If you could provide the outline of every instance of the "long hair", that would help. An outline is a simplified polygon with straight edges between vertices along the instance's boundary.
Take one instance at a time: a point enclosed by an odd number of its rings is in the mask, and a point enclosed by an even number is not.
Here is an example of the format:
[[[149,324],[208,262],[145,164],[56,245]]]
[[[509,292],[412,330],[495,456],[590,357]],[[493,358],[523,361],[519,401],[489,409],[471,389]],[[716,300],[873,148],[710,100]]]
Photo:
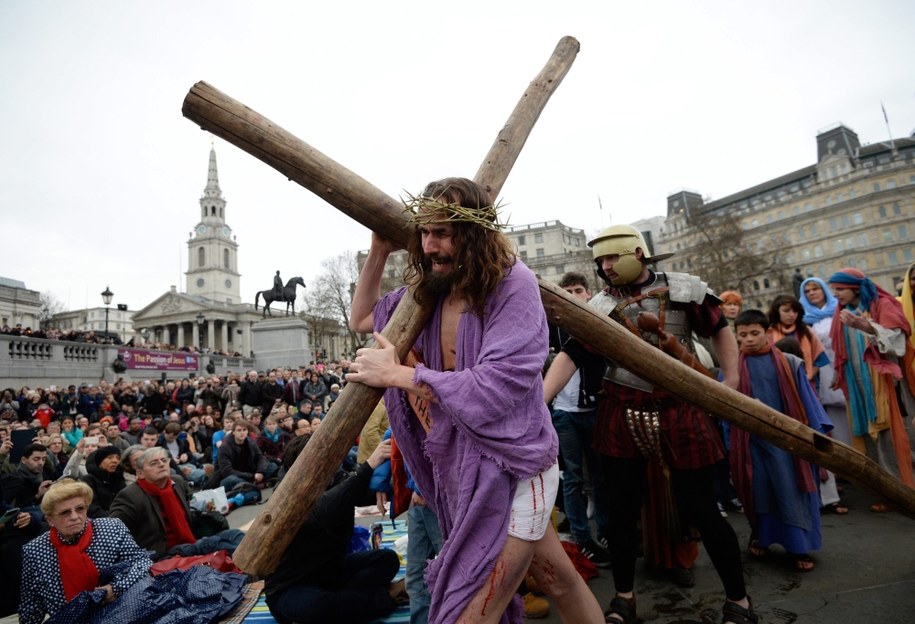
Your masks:
[[[455,253],[451,293],[467,300],[470,310],[482,318],[487,299],[515,263],[516,258],[510,242],[500,231],[471,222],[447,222],[447,215],[443,215],[443,222],[452,224]],[[427,185],[421,195],[442,204],[450,204],[472,209],[479,209],[482,214],[495,216],[492,199],[482,187],[469,179],[452,177],[433,182]],[[416,286],[417,298],[421,304],[429,304],[437,294],[425,287],[432,274],[430,261],[423,253],[421,236],[418,228],[412,236],[408,246],[409,258],[404,277],[406,284]]]
[[[768,313],[770,326],[776,328],[780,327],[780,315],[779,310],[782,305],[790,305],[792,310],[798,314],[796,322],[795,330],[799,339],[809,337],[810,333],[808,326],[803,322],[804,310],[803,306],[796,297],[789,295],[780,295],[775,298],[770,306]]]

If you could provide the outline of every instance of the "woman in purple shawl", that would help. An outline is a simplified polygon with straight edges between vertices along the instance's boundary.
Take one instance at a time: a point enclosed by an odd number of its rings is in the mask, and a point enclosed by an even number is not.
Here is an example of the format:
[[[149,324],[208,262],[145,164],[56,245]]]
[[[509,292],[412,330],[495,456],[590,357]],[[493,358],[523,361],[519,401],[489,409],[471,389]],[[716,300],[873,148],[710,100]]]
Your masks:
[[[386,388],[385,403],[396,439],[416,483],[439,520],[445,542],[426,572],[431,598],[429,622],[521,622],[522,609],[515,593],[528,568],[547,595],[553,597],[564,622],[603,622],[599,605],[572,565],[549,522],[557,486],[555,468],[558,444],[543,397],[540,371],[547,353],[547,325],[534,275],[514,255],[497,222],[495,208],[486,191],[468,179],[450,178],[429,184],[420,197],[412,200],[412,219],[417,228],[410,244],[410,260],[405,279],[422,305],[434,306],[433,316],[414,345],[423,363],[413,368],[401,364],[393,346],[376,332],[379,349],[359,349],[347,380]],[[403,288],[380,298],[380,284],[387,256],[395,249],[391,243],[375,234],[354,295],[350,326],[357,332],[380,331],[405,293]],[[411,409],[417,398],[427,402],[425,408]]]

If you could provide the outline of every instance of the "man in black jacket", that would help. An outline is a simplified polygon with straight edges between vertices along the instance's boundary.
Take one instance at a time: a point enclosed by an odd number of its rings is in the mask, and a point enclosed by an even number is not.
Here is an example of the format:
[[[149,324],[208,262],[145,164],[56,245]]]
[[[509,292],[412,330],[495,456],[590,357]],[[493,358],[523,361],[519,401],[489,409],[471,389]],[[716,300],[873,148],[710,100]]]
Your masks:
[[[235,421],[231,437],[227,436],[219,448],[215,470],[212,480],[207,483],[208,487],[215,487],[224,486],[227,493],[241,483],[250,483],[262,488],[265,481],[273,477],[278,470],[278,466],[267,459],[250,436],[251,429],[244,419],[239,418]]]
[[[346,554],[354,526],[354,507],[365,497],[374,469],[391,456],[390,439],[379,445],[365,463],[352,474],[338,473],[334,485],[323,494],[285,552],[275,572],[267,577],[265,583],[266,601],[274,618],[281,624],[294,621],[302,623],[337,622],[353,623],[374,621],[391,613],[397,605],[397,598],[403,595],[403,583],[390,584],[399,569],[399,558],[393,550],[383,549]],[[306,435],[295,439],[287,447],[283,464],[290,467],[309,439]]]
[[[249,415],[254,408],[259,408],[262,402],[261,397],[260,385],[257,380],[257,371],[252,370],[248,372],[245,379],[241,385],[238,396],[239,403],[241,404],[244,415]]]

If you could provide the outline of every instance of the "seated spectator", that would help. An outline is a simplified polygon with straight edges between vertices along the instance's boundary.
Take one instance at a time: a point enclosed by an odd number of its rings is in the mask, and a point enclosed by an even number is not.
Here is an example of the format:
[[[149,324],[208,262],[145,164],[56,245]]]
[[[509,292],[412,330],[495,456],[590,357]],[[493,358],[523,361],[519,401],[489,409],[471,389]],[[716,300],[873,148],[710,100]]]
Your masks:
[[[383,549],[347,554],[347,548],[352,537],[354,522],[353,508],[365,497],[374,468],[391,456],[391,443],[385,442],[377,447],[366,463],[350,476],[341,472],[317,503],[283,555],[275,572],[266,577],[265,591],[268,607],[278,622],[371,622],[392,612],[398,604],[395,598],[403,595],[403,583],[390,584],[401,565],[395,551]],[[308,441],[304,436],[291,441],[284,461],[288,470]]]
[[[75,449],[71,454],[62,474],[78,480],[88,474],[85,466],[88,456],[96,451],[101,440],[98,436],[84,436],[77,444]]]
[[[93,518],[98,518],[107,516],[115,495],[126,486],[123,471],[121,467],[121,453],[117,447],[110,445],[99,449],[88,458],[86,462],[87,475],[81,479],[93,490],[93,501],[90,507],[89,516]]]
[[[266,419],[264,430],[257,438],[257,446],[268,460],[278,465],[282,465],[284,448],[290,438],[290,436],[279,428],[277,420],[274,416],[270,416]]]
[[[181,425],[176,422],[169,422],[165,427],[163,432],[158,441],[157,445],[168,450],[174,463],[173,467],[193,486],[201,486],[206,477],[204,469],[198,465],[200,460],[193,455],[189,447],[186,435],[182,431]]]
[[[0,618],[16,613],[19,605],[22,564],[22,547],[29,541],[40,534],[46,528],[41,520],[40,514],[21,511],[16,516],[6,523],[0,523],[0,571],[0,586],[3,590],[0,594]],[[13,507],[8,505],[0,499],[0,517]]]
[[[45,479],[43,474],[47,453],[47,449],[42,444],[30,443],[24,447],[21,459],[16,471],[1,478],[3,500],[14,507],[18,507],[25,511],[36,509],[53,481]]]
[[[105,434],[109,445],[114,446],[120,452],[127,449],[130,445],[127,439],[124,438],[118,425],[112,422],[107,425],[105,429]]]
[[[330,408],[330,406],[338,400],[341,389],[340,385],[338,383],[334,383],[330,385],[330,390],[324,401],[324,411],[327,412]]]
[[[80,439],[82,439],[84,432],[75,426],[75,420],[69,416],[65,416],[61,422],[61,432],[67,444],[67,448],[64,450],[68,452],[75,448]]]
[[[47,452],[47,460],[45,468],[46,475],[48,472],[48,464],[50,464],[52,480],[57,480],[63,475],[63,471],[69,460],[69,456],[64,451],[64,444],[63,437],[58,433],[56,434],[52,433],[42,438],[42,444],[46,446]]]
[[[160,435],[159,431],[155,427],[147,426],[140,435],[139,444],[146,448],[151,448],[157,445]]]
[[[214,475],[208,485],[213,488],[221,486],[228,492],[238,484],[247,483],[262,487],[266,480],[271,478],[278,472],[278,466],[267,459],[250,436],[251,430],[248,425],[242,418],[235,422],[231,436],[225,439],[219,449]]]
[[[312,428],[310,421],[306,418],[302,418],[296,423],[295,428],[295,435],[296,437],[300,436],[309,435],[309,436],[313,433]]]
[[[317,416],[313,416],[309,418],[310,425],[311,423],[312,434],[316,433],[317,429],[321,426],[322,422],[321,418]]]
[[[139,444],[139,439],[145,427],[143,420],[138,416],[134,416],[129,419],[127,430],[122,433],[121,437],[127,441],[129,445]]]
[[[224,417],[222,430],[214,432],[212,439],[212,460],[215,465],[218,457],[218,451],[223,442],[226,438],[231,436],[235,421],[242,418],[242,412],[235,412]]]
[[[12,441],[10,435],[10,430],[9,425],[5,423],[0,424],[0,476],[12,473],[16,471],[16,466],[10,462],[9,457],[12,450]]]
[[[139,456],[148,448],[138,444],[131,446],[126,450],[121,453],[121,467],[125,482],[125,486],[136,482],[137,478],[137,467]]]
[[[311,419],[318,418],[323,421],[325,415],[323,407],[321,404],[315,404],[312,409]]]
[[[24,546],[22,553],[23,565],[22,591],[19,612],[20,624],[38,624],[44,620],[46,615],[53,615],[80,593],[87,590],[105,589],[107,602],[113,602],[132,585],[147,575],[152,562],[146,552],[136,544],[121,521],[109,518],[87,519],[88,509],[92,501],[92,491],[88,485],[68,479],[51,486],[42,502],[42,509],[52,529]],[[120,569],[109,584],[100,586],[99,571],[121,563],[127,564]]]
[[[290,437],[296,435],[296,424],[297,422],[295,418],[292,414],[288,414],[283,418],[278,420],[279,425],[281,430],[290,435]],[[308,419],[301,419],[304,420]]]
[[[262,415],[259,409],[255,409],[247,416],[247,420],[253,430],[252,432],[255,436],[259,434],[261,430],[262,420]]]
[[[187,486],[182,480],[171,480],[168,451],[159,446],[143,451],[137,462],[137,481],[127,486],[116,495],[111,507],[109,516],[123,521],[140,547],[153,552],[156,559],[171,555],[186,556],[204,554],[224,549],[232,554],[245,534],[237,529],[229,529],[212,536],[197,539],[190,529],[190,511]]]

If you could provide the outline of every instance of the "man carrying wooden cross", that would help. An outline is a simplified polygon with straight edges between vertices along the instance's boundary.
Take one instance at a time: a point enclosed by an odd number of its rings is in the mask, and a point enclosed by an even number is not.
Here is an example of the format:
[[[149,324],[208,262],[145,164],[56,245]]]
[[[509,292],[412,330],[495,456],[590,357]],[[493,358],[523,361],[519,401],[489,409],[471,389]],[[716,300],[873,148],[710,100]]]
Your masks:
[[[380,283],[387,257],[396,247],[376,233],[353,298],[351,327],[358,332],[374,330],[380,349],[359,349],[347,380],[387,389],[385,403],[396,438],[414,478],[440,522],[444,541],[442,550],[429,567],[426,576],[432,598],[429,622],[521,622],[521,600],[511,600],[528,569],[553,599],[564,622],[603,622],[599,605],[570,562],[549,522],[558,486],[557,441],[542,394],[541,368],[547,353],[547,326],[535,276],[515,255],[499,227],[494,203],[483,188],[466,178],[449,178],[432,183],[408,204],[415,233],[410,237],[406,281],[422,304],[430,303],[435,311],[414,345],[423,361],[414,368],[401,364],[391,343],[378,333],[408,290],[401,289],[381,297]],[[422,423],[410,406],[409,395],[428,401]]]

